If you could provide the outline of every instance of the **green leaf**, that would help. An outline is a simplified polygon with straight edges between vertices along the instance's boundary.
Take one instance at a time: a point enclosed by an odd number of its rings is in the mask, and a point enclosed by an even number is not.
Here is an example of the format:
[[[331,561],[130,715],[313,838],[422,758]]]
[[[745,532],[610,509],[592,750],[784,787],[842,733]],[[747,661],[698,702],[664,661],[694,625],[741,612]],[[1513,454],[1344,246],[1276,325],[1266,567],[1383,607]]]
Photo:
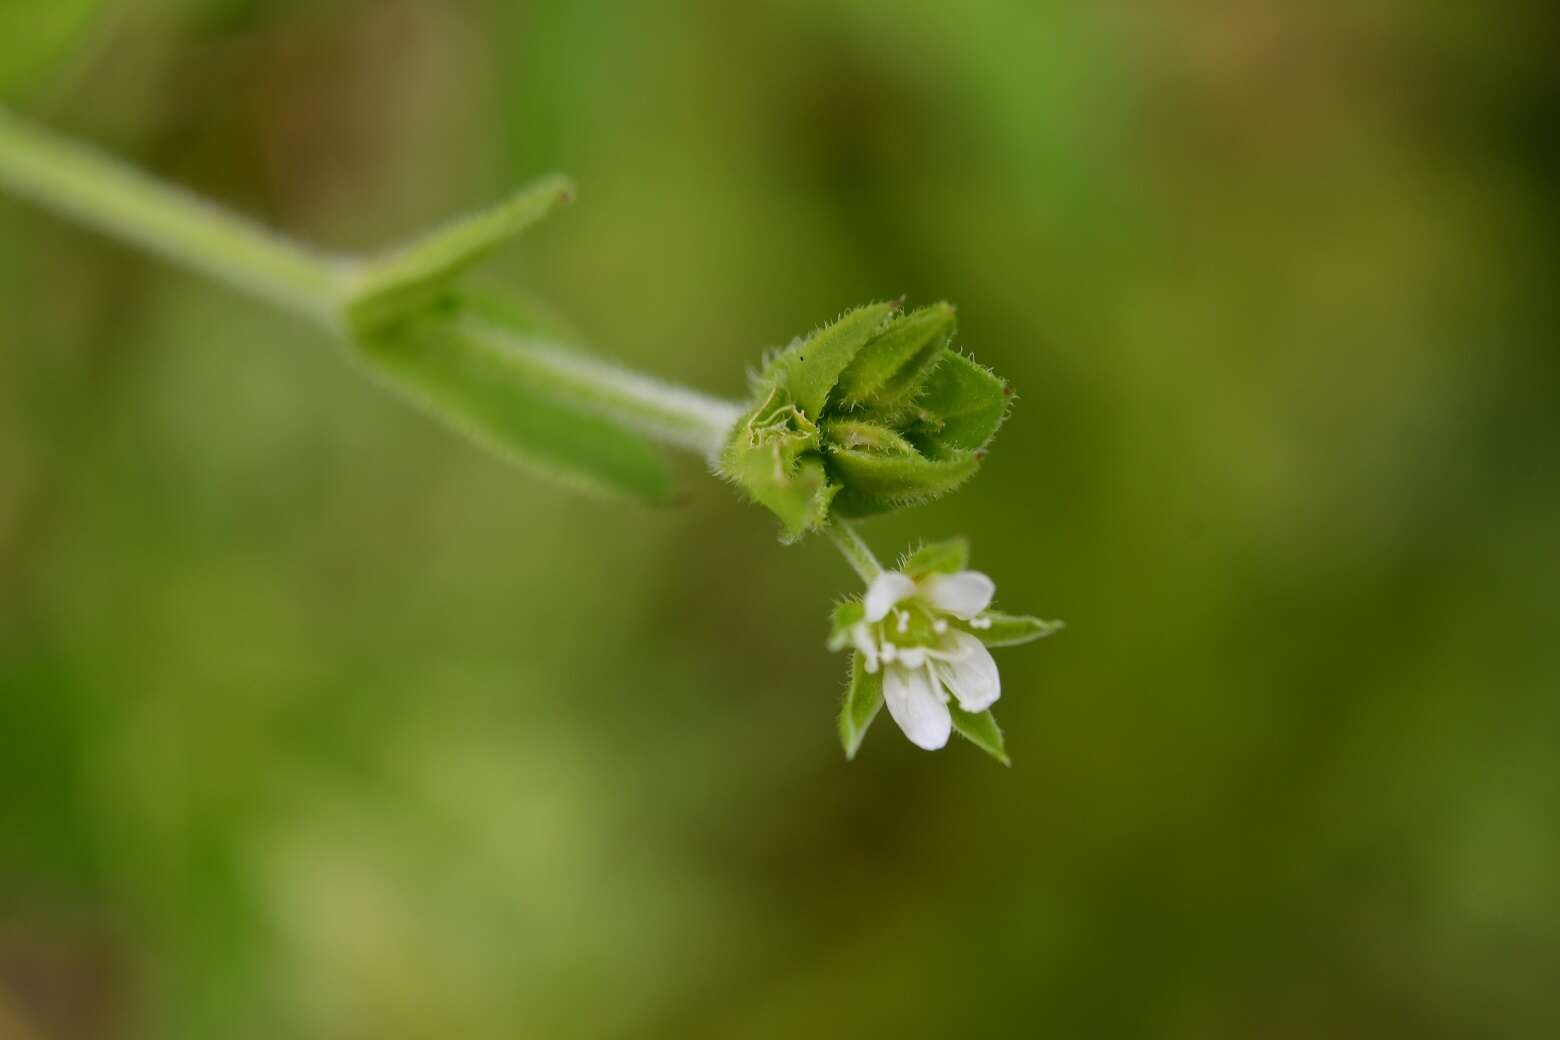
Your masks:
[[[853,653],[849,686],[838,720],[838,732],[848,761],[853,760],[869,728],[883,706],[883,672],[868,673],[861,655]]]
[[[359,335],[368,335],[435,302],[448,291],[455,278],[500,245],[524,232],[560,203],[573,199],[574,187],[567,178],[553,174],[522,189],[498,205],[454,221],[381,256],[364,262],[354,277],[344,309],[348,325]]]
[[[944,458],[929,459],[917,453],[882,453],[859,450],[835,450],[829,456],[831,465],[839,475],[842,490],[835,503],[836,511],[847,517],[872,515],[935,498],[952,490],[969,478],[978,469],[979,459],[971,452],[955,452]]]
[[[864,619],[864,603],[859,598],[841,602],[836,606],[831,619],[831,631],[828,642],[828,647],[831,652],[836,652],[850,645],[852,628]]]
[[[954,573],[968,569],[969,549],[967,540],[959,538],[940,542],[924,544],[905,557],[899,569],[914,581],[935,573]]]
[[[457,326],[454,314],[435,313],[402,324],[360,341],[359,358],[389,385],[450,426],[506,456],[574,486],[661,503],[672,499],[672,482],[658,450],[648,440],[604,418],[570,386],[559,386],[555,370],[546,363],[542,345],[515,338],[473,336]]]
[[[861,349],[886,322],[898,306],[893,303],[881,303],[860,307],[847,312],[834,322],[816,331],[804,341],[788,348],[778,361],[785,374],[791,399],[813,422],[818,420],[842,373]]]
[[[1062,621],[1046,621],[1035,617],[1004,614],[995,612],[988,612],[980,616],[991,623],[989,628],[970,630],[987,647],[1004,647],[1022,645],[1051,635],[1066,627]]]
[[[863,347],[840,377],[839,384],[843,403],[849,407],[863,406],[892,407],[912,397],[951,339],[956,325],[954,308],[945,301],[918,309],[892,322]]]
[[[548,304],[529,292],[509,285],[485,285],[478,289],[462,288],[458,295],[459,304],[466,314],[504,328],[516,336],[531,337],[559,344],[582,346],[586,340],[576,327]]]
[[[1005,750],[1003,736],[990,710],[974,714],[963,711],[955,704],[949,704],[953,725],[961,735],[1004,765],[1010,766],[1011,762]]]
[[[978,451],[986,446],[1005,418],[1010,404],[1011,396],[1006,383],[988,369],[961,354],[948,353],[927,380],[924,392],[917,405],[929,430],[928,437],[936,447],[931,454],[953,451]]]

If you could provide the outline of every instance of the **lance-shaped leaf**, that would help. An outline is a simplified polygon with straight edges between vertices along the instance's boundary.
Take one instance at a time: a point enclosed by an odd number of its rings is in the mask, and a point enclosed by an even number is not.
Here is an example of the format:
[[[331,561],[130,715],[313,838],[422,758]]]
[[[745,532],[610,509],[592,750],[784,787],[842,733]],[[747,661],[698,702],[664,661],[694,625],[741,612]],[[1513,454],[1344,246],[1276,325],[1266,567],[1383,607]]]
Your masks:
[[[1011,395],[1004,381],[982,365],[961,354],[947,353],[928,378],[917,404],[927,436],[933,446],[930,455],[950,451],[976,451],[985,447],[1005,419],[1010,405]]]
[[[1010,766],[1011,762],[1005,750],[1002,733],[990,711],[968,713],[959,708],[957,704],[949,704],[954,729],[968,740],[1006,766]]]
[[[841,375],[839,382],[840,400],[848,407],[869,406],[879,408],[894,408],[912,398],[926,376],[941,357],[952,337],[956,324],[954,308],[945,301],[918,309],[891,322],[862,348]]]
[[[944,458],[930,459],[916,452],[888,453],[863,450],[837,449],[829,453],[830,465],[838,475],[842,489],[835,501],[835,510],[845,516],[867,516],[935,498],[952,490],[969,478],[978,468],[980,462],[973,452],[953,452]]]
[[[508,330],[510,334],[583,348],[587,341],[577,328],[548,304],[527,291],[508,285],[485,284],[478,288],[462,288],[457,294],[462,315]]]
[[[972,630],[972,634],[988,647],[1004,647],[1021,645],[1053,634],[1065,628],[1063,621],[1048,621],[1033,617],[989,612],[980,615],[981,622],[989,623],[988,627]]]
[[[824,408],[841,375],[859,352],[897,309],[896,303],[880,303],[861,307],[847,312],[834,322],[816,331],[805,340],[791,346],[778,358],[776,368],[783,373],[791,400],[815,423],[821,416]]]
[[[923,544],[904,558],[899,569],[913,580],[918,580],[934,573],[952,574],[967,569],[969,557],[969,547],[966,539],[958,538],[940,542]]]
[[[868,730],[883,706],[883,675],[881,671],[868,673],[860,653],[853,653],[849,686],[838,719],[838,731],[847,760],[853,760]]]
[[[454,221],[360,265],[353,277],[344,309],[348,326],[361,337],[425,308],[447,292],[455,278],[504,242],[516,237],[545,216],[555,205],[573,199],[573,184],[566,178],[554,174],[520,190],[502,203]]]
[[[384,381],[448,425],[504,455],[580,488],[628,495],[651,502],[666,502],[672,498],[672,482],[657,448],[645,438],[606,418],[549,360],[550,352],[568,349],[515,337],[473,336],[451,314],[438,312],[411,319],[359,340],[359,358]]]

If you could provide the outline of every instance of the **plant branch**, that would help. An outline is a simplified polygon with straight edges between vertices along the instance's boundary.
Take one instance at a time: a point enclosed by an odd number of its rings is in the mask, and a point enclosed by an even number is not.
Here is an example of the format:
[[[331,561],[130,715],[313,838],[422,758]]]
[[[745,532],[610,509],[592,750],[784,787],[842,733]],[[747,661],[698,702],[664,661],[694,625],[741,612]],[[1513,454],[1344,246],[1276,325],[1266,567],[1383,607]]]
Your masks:
[[[127,241],[307,317],[334,327],[355,265],[287,239],[178,188],[160,182],[109,156],[26,125],[0,108],[0,186],[105,233]]]
[[[334,256],[289,239],[101,153],[28,125],[0,108],[0,185],[45,207],[318,322],[338,334],[357,340],[429,305],[456,274],[571,196],[573,187],[562,177],[546,178],[494,208],[457,221],[380,256],[364,259]],[[449,335],[479,338],[503,346],[504,355],[526,365],[537,390],[669,445],[713,456],[742,410],[740,405],[676,386],[454,308],[444,317]]]
[[[869,547],[856,530],[847,520],[837,518],[826,529],[836,546],[864,583],[869,584],[883,572],[883,568]]]

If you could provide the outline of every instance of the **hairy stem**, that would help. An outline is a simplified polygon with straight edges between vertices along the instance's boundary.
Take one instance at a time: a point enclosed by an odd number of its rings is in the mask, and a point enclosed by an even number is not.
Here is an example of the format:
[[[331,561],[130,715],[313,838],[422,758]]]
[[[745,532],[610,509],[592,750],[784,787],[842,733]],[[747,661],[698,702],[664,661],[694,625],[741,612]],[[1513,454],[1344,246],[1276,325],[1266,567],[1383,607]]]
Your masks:
[[[43,206],[305,316],[334,326],[354,265],[292,241],[184,191],[154,179],[106,155],[24,124],[0,109],[0,185]]]
[[[424,284],[459,269],[534,220],[572,190],[564,178],[548,178],[496,208],[458,222],[384,256],[365,260],[330,255],[271,231],[101,153],[26,124],[0,109],[0,185],[45,207],[318,322],[346,337],[402,307]],[[565,350],[476,317],[452,313],[450,334],[506,338],[548,379],[548,391],[588,406],[601,416],[665,444],[713,456],[741,411],[741,406],[658,380],[574,350]]]
[[[540,372],[545,373],[553,388],[605,418],[666,444],[694,451],[710,458],[717,454],[743,410],[742,405],[702,394],[548,341],[517,335],[511,330],[474,314],[456,318],[458,332],[480,340],[502,345]]]
[[[869,547],[856,530],[847,520],[836,519],[826,529],[836,546],[864,583],[869,584],[883,572],[883,568]]]

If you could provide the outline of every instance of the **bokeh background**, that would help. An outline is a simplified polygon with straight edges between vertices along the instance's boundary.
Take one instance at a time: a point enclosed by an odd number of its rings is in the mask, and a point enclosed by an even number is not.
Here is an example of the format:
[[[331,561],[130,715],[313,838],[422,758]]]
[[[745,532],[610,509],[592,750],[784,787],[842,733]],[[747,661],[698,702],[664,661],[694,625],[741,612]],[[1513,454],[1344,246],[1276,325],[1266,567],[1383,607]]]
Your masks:
[[[353,1038],[941,1036],[1560,1036],[1560,539],[1556,40],[1541,4],[1167,2],[1163,4],[431,0],[2,0],[0,91],[10,106],[304,238],[343,250],[377,247],[552,169],[576,176],[581,200],[494,262],[496,276],[545,294],[609,356],[733,397],[758,353],[863,300],[957,301],[964,345],[1013,381],[1022,399],[978,480],[954,497],[865,527],[883,556],[922,536],[969,535],[1005,606],[1068,620],[1062,637],[1000,654],[1011,771],[958,742],[937,756],[915,751],[882,719],[853,766],[844,764],[832,728],[845,662],[822,648],[827,609],[856,581],[823,541],[782,548],[771,520],[686,461],[684,505],[661,513],[573,495],[496,461],[380,392],[313,328],[9,199],[0,198],[0,1035],[9,1040],[97,1037]]]

